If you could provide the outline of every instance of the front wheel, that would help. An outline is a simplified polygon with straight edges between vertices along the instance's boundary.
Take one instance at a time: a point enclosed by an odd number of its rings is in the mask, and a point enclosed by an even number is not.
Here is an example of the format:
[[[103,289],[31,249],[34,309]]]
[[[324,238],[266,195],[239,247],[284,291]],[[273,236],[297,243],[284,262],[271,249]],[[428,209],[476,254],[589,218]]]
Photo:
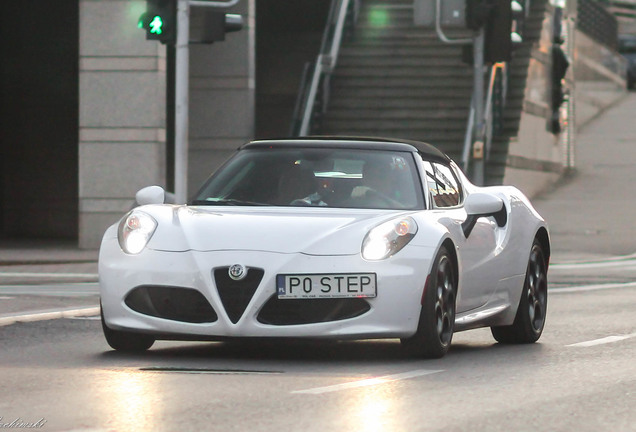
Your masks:
[[[547,277],[547,266],[543,250],[539,242],[535,240],[531,249],[523,290],[514,322],[509,326],[492,327],[491,331],[494,337],[498,342],[511,344],[534,343],[540,338],[545,324],[547,309],[548,286]]]
[[[109,346],[117,351],[130,352],[142,352],[147,350],[154,344],[155,340],[152,336],[141,334],[110,329],[106,324],[104,318],[103,310],[100,307],[102,328],[106,340]]]
[[[433,264],[432,270],[425,288],[420,316],[417,330],[415,335],[407,339],[402,340],[403,345],[413,354],[425,358],[441,358],[446,354],[450,347],[453,335],[455,316],[457,277],[451,256],[446,248],[442,247],[438,253]]]

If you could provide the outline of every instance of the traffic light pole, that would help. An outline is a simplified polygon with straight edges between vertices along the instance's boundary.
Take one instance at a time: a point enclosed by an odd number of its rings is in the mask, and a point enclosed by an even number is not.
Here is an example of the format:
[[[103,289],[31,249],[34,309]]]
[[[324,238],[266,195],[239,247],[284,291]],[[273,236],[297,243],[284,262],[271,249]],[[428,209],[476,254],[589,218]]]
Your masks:
[[[485,29],[482,25],[474,39],[473,46],[474,72],[473,75],[474,82],[473,87],[473,99],[475,118],[473,133],[473,156],[473,173],[472,178],[474,183],[480,186],[484,186],[485,174],[484,145],[484,84],[485,86],[484,75]]]
[[[196,6],[216,8],[226,8],[236,5],[240,0],[215,1],[177,0],[177,30],[175,46],[175,139],[174,176],[175,202],[179,204],[186,203],[188,198],[188,173],[189,139],[188,133],[189,125],[189,70],[190,6]]]
[[[189,0],[178,0],[177,7],[177,33],[175,50],[176,54],[175,77],[175,174],[175,202],[181,204],[187,202],[188,156],[189,152],[188,137],[189,111]]]

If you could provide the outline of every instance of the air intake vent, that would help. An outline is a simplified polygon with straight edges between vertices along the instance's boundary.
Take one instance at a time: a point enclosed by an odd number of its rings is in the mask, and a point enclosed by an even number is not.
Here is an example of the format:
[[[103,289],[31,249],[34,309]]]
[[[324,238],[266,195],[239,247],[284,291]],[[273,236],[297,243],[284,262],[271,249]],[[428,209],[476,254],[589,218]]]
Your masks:
[[[258,317],[258,321],[264,324],[277,325],[294,325],[320,323],[342,320],[357,317],[369,311],[370,307],[369,303],[363,299],[354,298],[350,299],[287,299],[281,300],[273,295],[260,312]]]
[[[245,277],[240,280],[233,280],[229,275],[229,267],[222,267],[214,270],[213,273],[218,292],[224,307],[230,319],[233,323],[237,323],[243,314],[246,308],[253,296],[264,275],[264,270],[255,268],[248,269]]]
[[[191,288],[160,286],[144,285],[135,288],[128,294],[125,300],[125,304],[134,311],[147,315],[170,320],[193,323],[208,323],[217,321],[217,315],[208,301],[199,291]]]

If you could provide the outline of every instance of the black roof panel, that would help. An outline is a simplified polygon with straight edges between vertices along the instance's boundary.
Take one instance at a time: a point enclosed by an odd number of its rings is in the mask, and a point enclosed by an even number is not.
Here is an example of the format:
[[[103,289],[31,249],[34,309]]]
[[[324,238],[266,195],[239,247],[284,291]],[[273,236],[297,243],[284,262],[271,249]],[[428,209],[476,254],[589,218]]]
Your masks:
[[[377,150],[386,150],[418,152],[426,159],[448,162],[450,158],[434,146],[423,142],[399,139],[395,139],[371,137],[312,136],[306,137],[258,140],[252,141],[240,147],[240,149],[276,147],[284,147],[288,146],[297,147],[330,147]]]

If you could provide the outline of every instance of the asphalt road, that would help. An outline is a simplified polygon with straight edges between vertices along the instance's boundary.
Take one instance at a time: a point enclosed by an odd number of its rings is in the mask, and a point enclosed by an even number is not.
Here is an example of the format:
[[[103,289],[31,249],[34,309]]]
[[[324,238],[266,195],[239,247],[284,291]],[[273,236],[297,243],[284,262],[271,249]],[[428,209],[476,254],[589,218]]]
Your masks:
[[[636,287],[629,283],[601,283],[591,290],[564,285],[551,290],[547,326],[539,343],[527,346],[503,346],[495,343],[487,329],[457,333],[450,353],[444,359],[424,361],[407,357],[396,340],[365,342],[295,342],[191,343],[159,342],[145,355],[125,355],[110,350],[103,339],[99,320],[94,316],[19,323],[0,326],[0,425],[18,421],[42,425],[42,430],[59,431],[189,430],[222,431],[512,431],[566,431],[636,431],[636,296]],[[88,285],[84,294],[74,296],[88,307],[97,300]],[[554,272],[564,278],[578,270],[567,266]],[[20,297],[4,286],[0,294],[5,299]],[[30,290],[53,290],[54,284]]]
[[[0,266],[0,429],[30,426],[49,431],[294,431],[374,431],[527,431],[636,432],[636,264],[633,215],[636,209],[632,155],[636,156],[636,131],[633,127],[636,92],[588,126],[577,138],[578,173],[554,191],[533,201],[551,227],[553,247],[547,325],[539,343],[523,346],[496,345],[487,328],[456,334],[450,351],[444,359],[423,361],[405,356],[397,340],[341,343],[296,342],[190,343],[158,342],[144,355],[127,355],[111,351],[104,341],[96,314],[98,304],[95,262]]]

